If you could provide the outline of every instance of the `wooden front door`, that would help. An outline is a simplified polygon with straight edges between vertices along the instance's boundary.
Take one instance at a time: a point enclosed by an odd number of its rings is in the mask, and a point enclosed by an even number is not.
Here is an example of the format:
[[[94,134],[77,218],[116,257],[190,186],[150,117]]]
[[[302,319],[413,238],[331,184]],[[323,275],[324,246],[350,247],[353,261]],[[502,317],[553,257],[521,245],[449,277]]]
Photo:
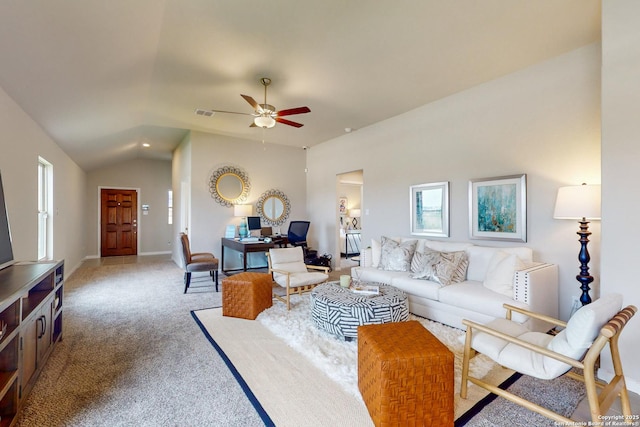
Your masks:
[[[137,194],[136,190],[106,189],[101,189],[101,257],[112,256],[137,255]]]

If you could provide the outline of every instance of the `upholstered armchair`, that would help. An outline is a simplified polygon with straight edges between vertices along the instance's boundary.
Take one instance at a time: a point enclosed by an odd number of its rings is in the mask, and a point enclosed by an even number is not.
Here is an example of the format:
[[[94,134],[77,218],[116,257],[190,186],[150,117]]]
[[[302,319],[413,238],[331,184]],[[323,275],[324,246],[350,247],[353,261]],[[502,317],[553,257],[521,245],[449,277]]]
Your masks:
[[[219,262],[217,258],[211,253],[200,252],[194,253],[191,252],[189,239],[185,233],[180,233],[180,239],[182,247],[182,257],[185,271],[184,276],[184,293],[186,293],[190,285],[192,272],[209,272],[215,284],[216,292],[218,292],[218,270]]]
[[[274,297],[287,304],[287,310],[290,310],[290,294],[295,293],[300,294],[312,290],[315,286],[328,280],[329,267],[309,265],[304,264],[304,254],[301,246],[290,248],[270,249],[267,255],[269,272],[278,286],[285,288],[285,298],[274,292]]]
[[[469,361],[478,351],[505,367],[536,378],[549,380],[566,375],[584,382],[593,423],[598,426],[616,397],[620,397],[623,414],[631,416],[631,409],[618,348],[618,339],[622,330],[631,317],[637,312],[637,308],[631,305],[621,310],[622,296],[618,294],[610,294],[582,307],[566,322],[504,304],[507,314],[506,319],[498,319],[482,325],[464,319],[462,324],[467,325],[460,396],[466,399],[468,380],[493,393],[565,425],[570,425],[574,422],[566,417],[469,375]],[[521,324],[511,321],[512,311],[542,320],[563,328],[557,335],[530,331]],[[615,375],[608,384],[596,378],[595,371],[601,353],[608,343]],[[582,376],[575,370],[582,370]]]

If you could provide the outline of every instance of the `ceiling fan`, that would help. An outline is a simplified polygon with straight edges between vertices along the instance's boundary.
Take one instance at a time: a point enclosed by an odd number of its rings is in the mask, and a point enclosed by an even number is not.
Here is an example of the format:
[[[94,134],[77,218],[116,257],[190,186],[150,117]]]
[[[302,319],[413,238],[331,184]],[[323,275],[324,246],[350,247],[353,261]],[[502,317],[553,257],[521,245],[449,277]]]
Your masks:
[[[276,122],[299,128],[303,126],[303,124],[283,118],[283,116],[287,116],[311,112],[309,108],[305,106],[277,111],[275,107],[267,103],[267,88],[271,83],[271,79],[264,77],[259,80],[264,87],[264,104],[258,104],[251,96],[245,95],[241,95],[254,109],[255,113],[246,113],[218,110],[208,110],[196,109],[195,113],[199,115],[211,116],[215,113],[226,113],[246,115],[252,115],[254,119],[250,127],[254,127],[271,128],[275,126]]]

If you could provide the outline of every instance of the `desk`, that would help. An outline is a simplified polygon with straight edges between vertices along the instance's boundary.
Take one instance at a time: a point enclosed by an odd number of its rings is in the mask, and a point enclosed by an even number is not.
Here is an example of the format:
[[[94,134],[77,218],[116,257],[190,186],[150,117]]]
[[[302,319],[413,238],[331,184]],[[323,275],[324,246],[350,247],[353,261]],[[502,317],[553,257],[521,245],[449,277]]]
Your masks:
[[[349,230],[345,232],[345,258],[348,259],[350,254],[353,256],[360,254],[361,234],[360,230]]]
[[[266,252],[277,245],[281,247],[286,246],[288,242],[287,236],[279,236],[278,240],[272,240],[269,244],[262,241],[255,242],[236,240],[237,239],[223,238],[221,240],[222,247],[221,260],[221,268],[223,272],[231,270],[225,270],[224,266],[225,254],[225,247],[243,254],[243,271],[247,271],[247,254],[253,252]]]

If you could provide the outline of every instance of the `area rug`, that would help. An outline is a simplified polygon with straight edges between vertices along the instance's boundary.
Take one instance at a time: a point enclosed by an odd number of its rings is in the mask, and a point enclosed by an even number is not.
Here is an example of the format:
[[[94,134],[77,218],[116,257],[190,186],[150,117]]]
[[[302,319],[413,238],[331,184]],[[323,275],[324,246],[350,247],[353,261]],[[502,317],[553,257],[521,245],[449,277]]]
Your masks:
[[[226,362],[267,426],[290,427],[311,427],[337,425],[348,427],[373,426],[364,402],[345,391],[308,360],[273,334],[259,322],[223,316],[220,308],[194,311],[193,316],[209,340]]]
[[[308,310],[308,304],[303,295],[302,300],[293,300],[292,310],[288,313],[282,304],[276,304],[261,314],[256,321],[224,317],[219,308],[195,311],[191,313],[211,343],[217,349],[267,425],[288,426],[310,426],[325,425],[362,426],[373,425],[357,388],[357,358],[355,352],[356,343],[340,341],[329,334],[318,330],[305,319],[304,310]],[[553,425],[552,421],[487,393],[473,384],[469,384],[469,399],[460,399],[458,395],[460,379],[458,371],[455,382],[455,409],[456,426],[513,426],[515,420],[523,421],[525,425]],[[527,377],[520,378],[511,371],[494,365],[482,355],[476,357],[471,367],[475,374],[494,384],[502,383],[502,387],[519,388],[532,395],[533,399],[552,400],[560,411],[570,416],[582,397],[581,388],[564,382],[573,380],[540,381]],[[456,371],[460,370],[462,345],[457,339],[463,332],[428,320],[416,318],[454,352]]]
[[[277,304],[262,312],[256,319],[288,345],[300,353],[344,389],[348,393],[361,400],[357,382],[357,341],[345,341],[315,327],[311,319],[309,294],[300,296],[296,295],[289,312],[283,304]],[[460,398],[459,394],[462,365],[463,341],[464,331],[412,315],[410,320],[417,320],[454,354],[454,373],[455,419],[460,416],[486,395],[488,391],[469,383],[469,395],[467,399]],[[489,378],[495,383],[501,383],[515,372],[497,366],[492,360],[483,355],[478,355],[470,361],[470,374],[481,379],[490,374]]]
[[[309,321],[307,296],[296,296],[292,301],[292,310],[287,312],[283,304],[276,304],[261,314],[256,321],[224,317],[219,309],[198,310],[192,313],[212,343],[229,361],[230,367],[244,388],[268,426],[271,421],[278,426],[307,426],[328,425],[361,426],[372,425],[369,414],[357,388],[357,367],[356,342],[345,342],[315,328]],[[491,380],[498,383],[510,376],[512,372],[495,365],[483,356],[475,358],[472,368],[475,374],[481,377],[491,374]],[[457,338],[462,332],[421,318],[441,340],[453,346],[460,354],[463,345],[457,343]],[[462,414],[485,396],[487,392],[471,384],[468,400],[456,398],[457,404],[456,415]],[[456,359],[457,371],[462,361]],[[460,388],[458,375],[456,387]]]

